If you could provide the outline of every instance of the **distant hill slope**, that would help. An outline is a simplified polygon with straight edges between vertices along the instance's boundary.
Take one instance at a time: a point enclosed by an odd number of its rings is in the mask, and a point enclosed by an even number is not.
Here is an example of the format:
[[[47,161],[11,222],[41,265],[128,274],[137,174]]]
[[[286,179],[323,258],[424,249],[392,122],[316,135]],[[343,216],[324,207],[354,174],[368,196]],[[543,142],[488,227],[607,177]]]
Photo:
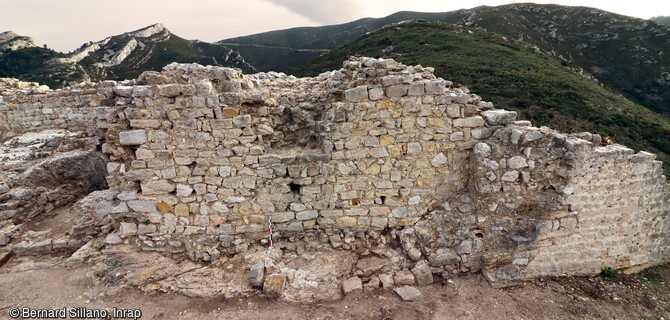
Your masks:
[[[649,20],[655,21],[657,23],[666,25],[670,26],[670,16],[655,16],[657,17],[653,17]]]
[[[479,8],[463,11],[462,16],[458,21],[448,21],[461,25],[482,28],[536,45],[543,52],[555,56],[565,61],[569,66],[580,67],[592,74],[604,84],[621,93],[628,98],[654,111],[670,116],[670,55],[664,53],[670,50],[670,28],[650,21],[615,14],[591,8],[550,5],[520,4],[486,8]]]
[[[67,82],[87,80],[99,81],[105,79],[128,79],[137,77],[141,72],[148,70],[158,70],[172,62],[194,62],[206,65],[224,66],[241,68],[244,72],[256,72],[255,68],[249,64],[235,51],[222,45],[203,42],[186,40],[175,35],[161,25],[157,24],[142,29],[107,38],[101,41],[87,43],[73,53],[65,54],[48,49],[31,46],[16,47],[12,48],[8,46],[2,50],[3,46],[8,40],[4,41],[0,33],[0,77],[13,77],[30,81],[37,81],[53,87],[60,87]]]
[[[657,153],[665,163],[666,173],[670,173],[670,120],[620,96],[609,91],[563,66],[557,58],[537,53],[521,42],[490,32],[444,23],[415,21],[388,26],[360,38],[316,59],[307,65],[293,70],[297,76],[314,75],[324,71],[340,68],[343,60],[352,55],[392,58],[403,63],[412,65],[417,64],[434,67],[436,75],[466,86],[498,107],[518,111],[521,118],[532,120],[537,125],[545,125],[566,132],[589,131],[612,137],[615,142],[624,144],[638,150],[646,150]]]
[[[471,9],[440,13],[399,12],[383,18],[367,18],[339,25],[281,30],[219,41],[238,50],[246,60],[260,70],[286,71],[309,61],[328,51],[388,24],[413,19],[447,22],[495,32],[514,39],[521,39],[539,51],[560,58],[566,65],[583,69],[585,73],[593,74],[599,81],[632,100],[654,111],[670,116],[670,55],[664,53],[670,49],[670,28],[645,20],[623,16],[592,8],[531,4],[513,4],[495,7],[484,6]]]

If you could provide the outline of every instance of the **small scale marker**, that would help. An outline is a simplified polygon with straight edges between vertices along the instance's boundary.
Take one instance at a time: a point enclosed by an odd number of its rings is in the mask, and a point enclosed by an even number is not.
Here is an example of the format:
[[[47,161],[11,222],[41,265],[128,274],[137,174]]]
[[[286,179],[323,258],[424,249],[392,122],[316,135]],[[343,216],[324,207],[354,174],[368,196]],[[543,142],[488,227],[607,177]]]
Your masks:
[[[272,238],[272,227],[271,216],[268,216],[269,230],[269,247],[272,247],[273,243]]]

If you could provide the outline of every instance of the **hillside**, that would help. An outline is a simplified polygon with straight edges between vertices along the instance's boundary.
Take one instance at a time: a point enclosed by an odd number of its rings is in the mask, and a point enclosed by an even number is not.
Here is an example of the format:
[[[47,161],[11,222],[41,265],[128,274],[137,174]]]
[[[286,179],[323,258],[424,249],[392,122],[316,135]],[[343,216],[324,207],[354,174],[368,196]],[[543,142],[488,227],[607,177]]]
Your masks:
[[[495,32],[510,38],[522,40],[535,50],[562,60],[565,64],[592,75],[614,91],[654,111],[670,116],[670,56],[664,54],[670,42],[670,28],[645,20],[623,16],[592,8],[531,4],[513,4],[495,7],[483,6],[471,9],[440,13],[400,12],[378,19],[367,18],[339,25],[281,30],[219,41],[236,49],[253,65],[259,70],[286,71],[307,62],[323,53],[336,48],[369,32],[389,24],[412,19],[446,22]]]
[[[57,58],[65,57],[65,55],[50,49],[36,46],[31,38],[26,36],[21,36],[11,31],[0,33],[0,77],[9,77],[38,82],[54,87],[60,86],[63,81],[77,81],[86,77],[85,73],[75,67],[55,62]]]
[[[666,25],[670,26],[670,16],[655,16],[657,17],[653,17],[649,20],[651,20],[657,23]]]
[[[12,77],[30,81],[36,81],[56,88],[68,83],[86,80],[97,81],[107,79],[128,79],[137,77],[141,72],[148,70],[158,70],[172,62],[194,62],[206,65],[226,66],[240,68],[246,72],[255,72],[255,68],[244,61],[238,53],[231,49],[221,45],[198,41],[189,41],[175,35],[161,25],[157,24],[142,29],[107,38],[101,41],[87,43],[72,53],[64,54],[49,49],[32,46],[3,46],[3,43],[10,43],[10,39],[4,41],[0,38],[0,64],[0,77]]]
[[[457,14],[452,12],[444,13],[426,13],[403,11],[381,18],[365,18],[343,24],[315,27],[301,27],[267,32],[222,40],[217,43],[234,48],[251,64],[261,71],[286,71],[290,68],[298,66],[308,62],[317,57],[372,31],[376,30],[386,25],[412,19],[435,20],[443,20]]]
[[[670,28],[644,20],[615,14],[593,8],[550,5],[519,4],[494,7],[483,7],[462,11],[460,19],[448,22],[467,26],[481,28],[535,45],[541,52],[558,58],[570,66],[581,68],[586,72],[595,76],[601,83],[622,94],[629,99],[659,113],[670,117],[670,56],[663,54],[669,48],[670,38]]]
[[[558,59],[534,51],[521,42],[509,39],[491,32],[443,23],[414,21],[389,26],[362,37],[316,59],[303,67],[294,69],[293,73],[300,76],[311,75],[341,67],[340,62],[352,55],[392,58],[405,64],[417,64],[434,67],[436,75],[464,85],[498,107],[519,111],[521,118],[532,120],[537,125],[545,125],[567,132],[592,131],[638,150],[646,150],[657,153],[665,163],[666,173],[670,171],[670,120],[603,88],[594,82],[581,76],[562,65]]]

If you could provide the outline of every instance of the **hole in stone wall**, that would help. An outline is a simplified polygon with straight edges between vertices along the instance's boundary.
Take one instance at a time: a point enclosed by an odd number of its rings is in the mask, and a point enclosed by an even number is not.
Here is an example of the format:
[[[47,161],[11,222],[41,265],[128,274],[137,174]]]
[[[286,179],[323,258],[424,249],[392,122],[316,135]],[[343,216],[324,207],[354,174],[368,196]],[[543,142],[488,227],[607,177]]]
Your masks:
[[[355,207],[361,206],[360,205],[360,201],[356,199],[352,199],[354,200],[351,200],[351,205]]]
[[[476,229],[478,230],[474,230],[473,233],[477,238],[484,238],[485,236],[484,231],[480,230]]]
[[[300,193],[300,190],[301,186],[292,182],[290,183],[289,184],[290,190],[294,193]]]
[[[386,196],[380,196],[381,202],[383,204],[385,204],[386,198]]]

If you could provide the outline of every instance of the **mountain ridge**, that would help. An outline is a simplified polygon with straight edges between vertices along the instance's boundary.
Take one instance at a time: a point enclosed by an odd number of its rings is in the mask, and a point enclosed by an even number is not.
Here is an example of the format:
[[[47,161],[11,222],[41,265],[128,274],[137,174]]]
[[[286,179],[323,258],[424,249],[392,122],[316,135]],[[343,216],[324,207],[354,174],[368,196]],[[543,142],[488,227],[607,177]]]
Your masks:
[[[234,50],[222,45],[193,40],[186,40],[172,33],[159,22],[143,28],[112,36],[95,42],[91,41],[70,53],[62,53],[50,49],[33,46],[8,46],[0,51],[0,76],[17,78],[30,81],[36,81],[55,87],[83,81],[96,81],[108,79],[120,80],[134,78],[144,71],[151,70],[159,70],[171,62],[191,62],[239,68],[246,72],[255,72],[255,68],[244,60],[242,56]],[[30,39],[29,37],[19,36],[12,32],[5,32],[5,38],[14,38]],[[4,43],[0,41],[0,47]]]

